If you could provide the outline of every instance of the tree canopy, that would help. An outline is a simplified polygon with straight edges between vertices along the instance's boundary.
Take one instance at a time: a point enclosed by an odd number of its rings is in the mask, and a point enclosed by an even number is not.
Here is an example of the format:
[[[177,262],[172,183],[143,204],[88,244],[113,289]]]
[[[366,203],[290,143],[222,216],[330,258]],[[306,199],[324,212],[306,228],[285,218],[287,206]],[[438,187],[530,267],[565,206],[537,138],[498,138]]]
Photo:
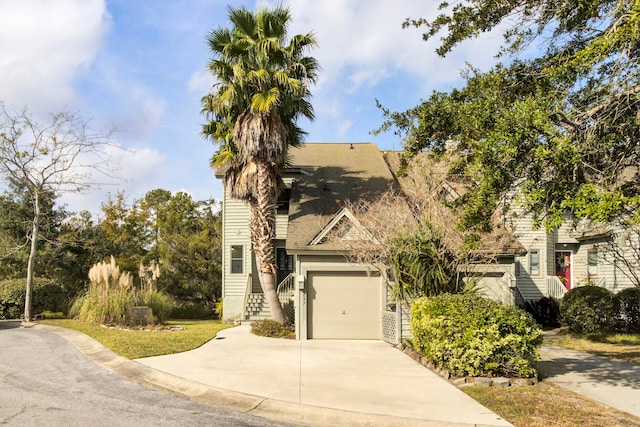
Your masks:
[[[621,217],[632,222],[640,222],[640,89],[638,59],[640,44],[640,2],[636,0],[601,0],[586,2],[575,0],[466,0],[453,4],[441,3],[441,14],[432,20],[408,18],[403,25],[425,27],[424,40],[440,35],[439,55],[447,55],[461,42],[491,30],[504,29],[505,44],[494,67],[485,73],[471,67],[463,71],[464,86],[447,92],[435,91],[419,105],[405,112],[392,112],[383,108],[386,120],[378,131],[393,129],[404,138],[405,162],[420,151],[430,150],[441,156],[455,146],[455,166],[452,171],[464,180],[471,190],[458,202],[465,206],[463,226],[488,228],[491,215],[499,205],[508,208],[515,202],[533,213],[538,224],[551,229],[558,226],[570,212],[577,218],[606,221]],[[534,47],[537,55],[529,55]]]
[[[30,198],[32,209],[31,231],[28,235],[30,246],[26,275],[25,321],[31,321],[31,304],[32,284],[37,256],[37,248],[40,238],[43,200],[62,192],[80,192],[96,184],[92,173],[108,174],[108,153],[106,149],[110,144],[109,135],[95,134],[88,126],[88,122],[75,114],[64,112],[51,115],[48,123],[38,122],[25,108],[20,110],[9,108],[0,101],[0,178],[27,192]]]
[[[285,319],[276,293],[274,248],[275,226],[274,210],[281,183],[281,172],[287,162],[288,148],[300,144],[304,131],[297,125],[300,118],[314,119],[309,87],[317,80],[318,62],[305,53],[317,43],[312,33],[294,35],[288,39],[287,29],[291,18],[288,8],[278,6],[272,9],[261,9],[254,13],[244,8],[229,8],[229,17],[232,27],[215,29],[209,35],[207,40],[213,56],[207,67],[217,80],[212,92],[202,98],[203,111],[209,121],[203,128],[203,134],[221,144],[211,161],[212,167],[225,167],[224,183],[232,197],[248,202],[251,210],[251,244],[255,255],[259,278],[274,319],[284,324]]]

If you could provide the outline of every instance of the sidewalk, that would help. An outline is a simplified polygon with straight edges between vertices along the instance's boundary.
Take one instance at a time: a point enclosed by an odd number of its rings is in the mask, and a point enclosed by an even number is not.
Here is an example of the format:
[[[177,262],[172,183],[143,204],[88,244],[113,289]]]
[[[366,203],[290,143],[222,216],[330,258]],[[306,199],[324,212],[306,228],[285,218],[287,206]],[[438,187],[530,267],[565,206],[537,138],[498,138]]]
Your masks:
[[[640,365],[619,361],[544,344],[541,349],[541,361],[538,366],[539,373],[544,380],[548,381],[604,404],[631,414],[640,417]]]

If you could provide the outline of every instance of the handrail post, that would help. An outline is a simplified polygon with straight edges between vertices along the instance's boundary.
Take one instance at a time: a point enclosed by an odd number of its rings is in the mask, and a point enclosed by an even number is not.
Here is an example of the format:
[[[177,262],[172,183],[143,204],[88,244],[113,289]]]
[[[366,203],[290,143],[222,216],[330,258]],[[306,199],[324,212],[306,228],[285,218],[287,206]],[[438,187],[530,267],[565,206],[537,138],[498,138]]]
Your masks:
[[[242,308],[242,320],[246,320],[247,314],[246,316],[246,312],[248,300],[252,290],[252,277],[251,273],[249,273],[247,283],[245,290],[244,300]]]

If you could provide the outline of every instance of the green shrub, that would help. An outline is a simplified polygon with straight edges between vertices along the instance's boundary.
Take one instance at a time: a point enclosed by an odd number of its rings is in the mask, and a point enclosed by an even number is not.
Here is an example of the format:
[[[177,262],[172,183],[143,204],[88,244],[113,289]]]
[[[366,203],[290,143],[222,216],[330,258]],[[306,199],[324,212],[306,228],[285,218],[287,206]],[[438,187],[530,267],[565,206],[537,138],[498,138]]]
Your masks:
[[[32,313],[37,314],[46,310],[55,311],[66,311],[66,304],[64,291],[61,286],[51,279],[39,278],[34,278],[32,286]],[[8,279],[0,281],[0,318],[19,318],[23,316],[25,307],[26,285],[26,278],[19,279]]]
[[[538,348],[542,342],[542,331],[529,314],[519,308],[502,304],[474,295],[455,295],[445,294],[429,298],[421,298],[413,301],[411,311],[414,348],[438,366],[449,371],[455,376],[503,376],[532,377],[537,374],[535,367],[539,356]]]
[[[560,304],[557,299],[550,297],[544,297],[536,301],[526,301],[524,308],[529,314],[531,314],[538,324],[544,327],[549,327],[554,328],[560,326]]]
[[[606,332],[614,330],[617,317],[618,317],[618,306],[616,298],[611,292],[604,288],[595,286],[581,286],[570,290],[561,300],[560,307],[562,322],[572,333],[593,333]]]
[[[620,332],[631,334],[636,333],[640,333],[640,288],[629,288],[621,291],[615,295],[619,309],[618,320],[616,329]]]
[[[255,321],[251,323],[251,332],[256,335],[267,337],[278,338],[284,338],[294,336],[295,332],[288,326],[280,323],[275,320],[265,319],[261,320]]]
[[[220,298],[216,301],[215,306],[215,315],[216,313],[218,319],[222,320],[223,318],[223,300],[224,299]]]
[[[66,319],[66,315],[62,312],[54,312],[46,310],[43,312],[39,314],[45,319]]]
[[[162,291],[149,291],[140,295],[138,304],[146,306],[151,308],[156,322],[163,323],[169,318],[173,310],[174,304],[172,298]]]
[[[173,307],[170,318],[175,319],[211,319],[214,317],[214,313],[212,309],[206,305],[202,303],[196,302],[179,302]]]

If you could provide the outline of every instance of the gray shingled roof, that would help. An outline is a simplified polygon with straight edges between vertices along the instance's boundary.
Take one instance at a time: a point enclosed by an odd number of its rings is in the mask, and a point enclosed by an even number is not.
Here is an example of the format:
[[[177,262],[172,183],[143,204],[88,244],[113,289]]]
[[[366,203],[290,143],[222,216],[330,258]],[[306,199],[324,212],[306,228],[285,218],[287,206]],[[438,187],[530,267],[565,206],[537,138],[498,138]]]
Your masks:
[[[313,239],[341,209],[346,201],[376,198],[394,185],[394,178],[385,162],[382,154],[374,143],[308,143],[290,150],[292,169],[298,168],[306,172],[296,175],[292,186],[286,248],[291,251],[302,250],[324,251],[329,250],[344,250],[338,243],[325,243],[309,246]]]

